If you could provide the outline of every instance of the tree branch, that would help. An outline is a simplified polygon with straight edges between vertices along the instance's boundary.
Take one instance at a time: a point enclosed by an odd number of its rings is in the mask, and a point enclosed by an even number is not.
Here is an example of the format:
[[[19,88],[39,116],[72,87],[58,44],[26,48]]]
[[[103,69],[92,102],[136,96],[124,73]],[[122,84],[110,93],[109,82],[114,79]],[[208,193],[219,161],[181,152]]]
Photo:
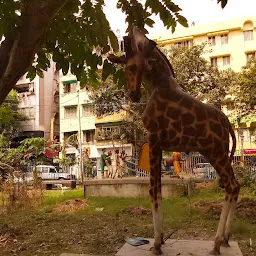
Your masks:
[[[30,0],[28,3],[24,13],[21,17],[22,21],[20,28],[18,28],[15,36],[12,40],[7,37],[1,46],[0,53],[1,60],[5,60],[0,68],[0,73],[1,77],[0,84],[0,105],[4,100],[5,98],[20,78],[21,76],[25,74],[30,66],[37,51],[44,41],[50,24],[52,20],[57,13],[64,5],[69,0]],[[9,53],[4,51],[6,49],[10,49]]]

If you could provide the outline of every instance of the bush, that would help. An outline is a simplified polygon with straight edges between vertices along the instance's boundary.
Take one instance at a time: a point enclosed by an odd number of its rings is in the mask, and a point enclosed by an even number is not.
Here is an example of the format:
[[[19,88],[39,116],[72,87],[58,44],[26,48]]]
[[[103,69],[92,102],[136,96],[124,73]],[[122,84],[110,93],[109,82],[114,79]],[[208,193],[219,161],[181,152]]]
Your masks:
[[[249,167],[237,166],[238,167],[233,167],[235,175],[241,187],[246,187],[250,189],[255,195],[256,193],[256,186],[255,182],[256,180],[256,176]]]

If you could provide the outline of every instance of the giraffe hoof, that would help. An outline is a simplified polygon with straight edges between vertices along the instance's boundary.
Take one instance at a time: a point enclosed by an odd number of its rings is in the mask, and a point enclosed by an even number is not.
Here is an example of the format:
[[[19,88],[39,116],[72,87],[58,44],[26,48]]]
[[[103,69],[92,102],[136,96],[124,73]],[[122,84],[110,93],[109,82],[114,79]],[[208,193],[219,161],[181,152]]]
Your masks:
[[[157,246],[152,247],[151,246],[150,251],[152,251],[154,255],[162,255],[162,253],[161,246],[157,245]]]
[[[155,248],[154,246],[153,251],[154,255],[162,255],[162,251],[161,248]]]
[[[221,244],[221,246],[226,247],[230,247],[229,242],[228,240],[223,240]]]
[[[220,255],[220,251],[215,249],[213,249],[210,253],[210,255]]]

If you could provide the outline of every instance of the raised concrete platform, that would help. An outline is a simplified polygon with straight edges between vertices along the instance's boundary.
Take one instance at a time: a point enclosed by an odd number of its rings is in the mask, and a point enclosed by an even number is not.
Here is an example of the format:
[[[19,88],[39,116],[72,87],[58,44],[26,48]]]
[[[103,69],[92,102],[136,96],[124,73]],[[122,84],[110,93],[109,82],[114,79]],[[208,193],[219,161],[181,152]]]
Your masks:
[[[213,248],[213,241],[191,240],[176,240],[169,239],[162,247],[163,256],[178,256],[176,255],[185,256],[206,256],[210,255],[209,253]],[[153,245],[154,239],[146,239],[151,242],[148,244],[136,247],[130,245],[126,243],[118,252],[115,256],[152,256],[153,254],[150,249]],[[229,248],[221,247],[221,255],[226,256],[243,256],[237,242],[231,241],[230,244],[231,245]]]
[[[115,179],[100,179],[84,180],[84,196],[104,196],[109,197],[107,196],[120,197],[148,197],[149,193],[149,187],[150,181],[148,177],[127,177],[129,178]],[[194,182],[189,179],[185,179],[171,178],[167,176],[162,178],[162,196],[165,197],[176,196],[191,195],[194,187]]]

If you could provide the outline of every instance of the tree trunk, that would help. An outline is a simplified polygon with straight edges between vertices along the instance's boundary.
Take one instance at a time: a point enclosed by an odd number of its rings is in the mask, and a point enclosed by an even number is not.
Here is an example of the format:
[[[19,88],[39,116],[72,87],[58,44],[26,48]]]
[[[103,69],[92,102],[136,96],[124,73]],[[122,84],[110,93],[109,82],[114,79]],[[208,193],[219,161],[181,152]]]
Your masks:
[[[2,103],[8,94],[13,88],[22,75],[24,75],[33,61],[34,57],[38,50],[45,40],[50,23],[54,17],[67,1],[68,0],[50,0],[46,1],[38,0],[29,0],[25,10],[22,14],[22,21],[20,27],[13,29],[5,38],[0,47],[0,104]]]

